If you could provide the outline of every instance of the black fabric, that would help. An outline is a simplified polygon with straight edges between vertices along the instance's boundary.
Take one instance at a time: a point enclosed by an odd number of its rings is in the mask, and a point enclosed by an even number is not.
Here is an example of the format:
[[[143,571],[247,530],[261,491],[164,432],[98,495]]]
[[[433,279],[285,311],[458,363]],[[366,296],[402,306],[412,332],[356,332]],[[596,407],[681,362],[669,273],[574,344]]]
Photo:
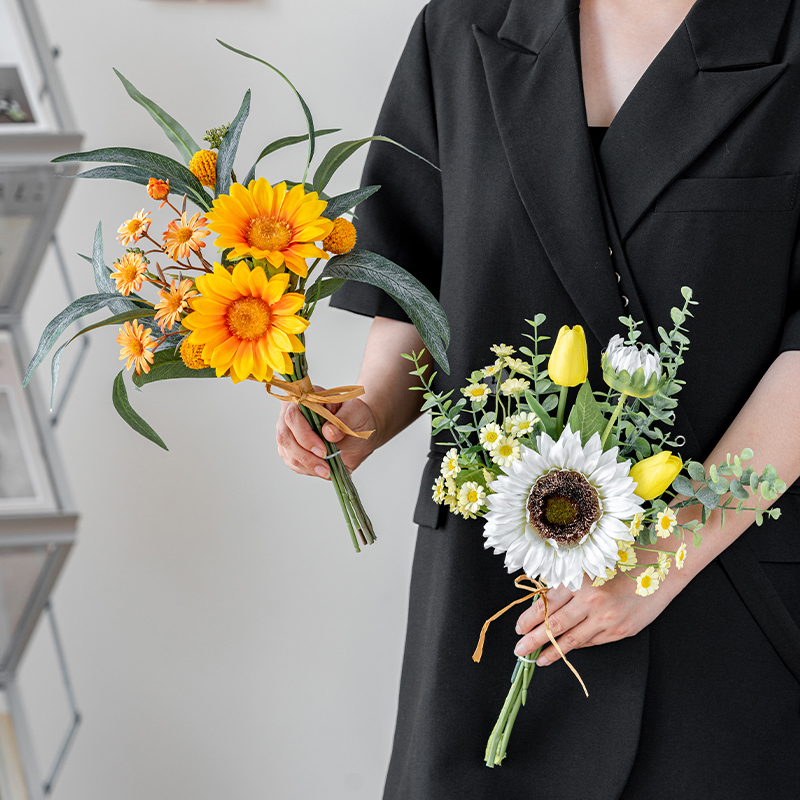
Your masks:
[[[599,150],[608,128],[603,126],[589,126],[589,130],[592,147],[597,157],[599,157]]]
[[[644,320],[644,338],[653,341],[688,284],[700,303],[690,324],[692,345],[679,376],[686,381],[674,433],[687,437],[683,455],[701,460],[710,452],[780,352],[800,349],[800,202],[794,197],[800,173],[800,0],[699,0],[624,103],[594,154],[580,79],[579,0],[433,0],[416,20],[375,131],[401,141],[441,166],[441,173],[386,143],[371,146],[363,181],[383,188],[359,208],[359,244],[389,256],[414,273],[441,300],[452,325],[451,376],[438,371],[436,389],[458,391],[471,371],[493,360],[490,344],[521,341],[525,318],[545,311],[551,336],[563,324],[583,324],[594,354],[618,331],[620,314]],[[706,568],[646,630],[628,640],[578,651],[574,659],[591,692],[587,701],[571,673],[560,663],[537,671],[503,766],[490,771],[482,763],[485,742],[504,698],[513,664],[513,617],[493,624],[480,666],[469,659],[483,620],[517,596],[500,558],[482,549],[482,523],[446,515],[431,499],[431,484],[444,448],[433,443],[413,518],[419,523],[397,725],[384,800],[495,800],[530,792],[546,798],[746,798],[796,795],[800,779],[800,684],[796,678],[800,609],[800,485],[780,500],[783,516],[746,532],[736,547]],[[361,313],[405,319],[380,291],[350,283],[332,298],[332,305]],[[592,384],[602,385],[598,357],[589,367]]]

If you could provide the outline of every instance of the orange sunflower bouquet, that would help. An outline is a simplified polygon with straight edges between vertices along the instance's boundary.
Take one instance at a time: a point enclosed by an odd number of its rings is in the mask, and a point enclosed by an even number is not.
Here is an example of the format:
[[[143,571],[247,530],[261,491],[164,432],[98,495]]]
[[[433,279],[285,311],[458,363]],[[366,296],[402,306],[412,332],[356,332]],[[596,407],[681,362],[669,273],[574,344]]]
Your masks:
[[[91,259],[97,293],[76,299],[47,325],[25,375],[25,385],[71,323],[106,308],[112,315],[83,329],[77,336],[100,327],[119,327],[120,355],[136,386],[176,378],[230,378],[234,384],[249,379],[265,384],[267,392],[285,402],[295,402],[317,433],[326,419],[347,434],[367,438],[371,432],[350,430],[325,407],[363,394],[359,385],[316,391],[309,377],[304,337],[317,303],[337,291],[347,279],[365,282],[383,289],[404,309],[439,364],[447,371],[448,322],[442,308],[426,288],[405,270],[377,253],[355,249],[356,230],[348,215],[380,187],[369,186],[332,197],[324,192],[337,169],[362,146],[377,139],[420,156],[382,135],[341,142],[327,151],[310,177],[317,139],[339,129],[316,130],[308,105],[288,78],[268,62],[220,42],[225,48],[269,67],[291,87],[303,110],[308,132],[268,143],[240,183],[234,170],[239,140],[251,106],[249,89],[232,123],[206,132],[202,149],[183,126],[116,72],[131,98],[145,108],[175,146],[183,162],[157,153],[122,146],[60,156],[55,162],[103,162],[76,177],[121,179],[145,186],[148,196],[172,216],[159,236],[152,213],[143,208],[118,228],[117,241],[121,252],[108,268],[105,258],[101,223],[97,225]],[[376,540],[373,528],[335,445],[327,444],[332,480],[356,550]],[[306,142],[305,171],[300,181],[270,180],[255,173],[262,160],[279,149]],[[129,404],[123,369],[113,382],[113,406],[132,428],[166,450],[163,440]],[[54,395],[62,351],[74,337],[56,349],[52,361],[52,390]],[[207,246],[213,242],[219,252],[212,256]],[[145,297],[144,287],[151,289],[152,299]]]

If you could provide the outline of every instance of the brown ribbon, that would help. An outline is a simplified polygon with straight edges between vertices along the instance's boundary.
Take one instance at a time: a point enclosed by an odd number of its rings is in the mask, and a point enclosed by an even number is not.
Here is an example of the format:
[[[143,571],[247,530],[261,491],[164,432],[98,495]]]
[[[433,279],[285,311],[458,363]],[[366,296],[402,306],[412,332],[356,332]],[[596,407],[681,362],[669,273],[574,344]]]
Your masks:
[[[342,421],[324,406],[324,404],[341,403],[354,399],[364,394],[365,390],[362,386],[343,386],[330,389],[316,391],[308,375],[296,381],[288,382],[275,378],[266,384],[266,390],[272,396],[282,401],[302,405],[325,419],[345,434],[364,439],[368,438],[374,431],[353,431]],[[275,394],[272,390],[273,386],[281,389],[287,394],[283,395]]]
[[[577,671],[567,659],[553,635],[549,623],[549,612],[547,596],[549,589],[545,584],[536,579],[530,578],[526,575],[521,575],[516,578],[514,582],[515,587],[524,591],[529,589],[533,590],[523,597],[511,603],[488,619],[483,625],[477,646],[472,657],[473,661],[479,663],[482,656],[486,633],[490,624],[514,606],[540,595],[544,606],[544,626],[550,640],[560,655],[562,659],[579,681],[588,698],[588,691],[582,679]],[[522,585],[526,581],[530,582],[530,586]]]

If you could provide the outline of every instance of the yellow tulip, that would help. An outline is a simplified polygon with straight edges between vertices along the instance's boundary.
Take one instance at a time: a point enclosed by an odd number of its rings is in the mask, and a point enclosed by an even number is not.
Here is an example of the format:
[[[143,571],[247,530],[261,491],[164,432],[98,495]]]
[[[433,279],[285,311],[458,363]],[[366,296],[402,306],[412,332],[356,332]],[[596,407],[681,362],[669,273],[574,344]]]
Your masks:
[[[666,450],[636,463],[630,469],[630,476],[637,484],[634,493],[644,500],[651,500],[660,496],[669,486],[682,469],[683,465],[680,457]]]
[[[588,358],[586,338],[582,327],[578,325],[571,329],[567,326],[563,326],[559,332],[548,365],[549,378],[556,384],[563,387],[572,387],[577,386],[585,382],[588,372]]]

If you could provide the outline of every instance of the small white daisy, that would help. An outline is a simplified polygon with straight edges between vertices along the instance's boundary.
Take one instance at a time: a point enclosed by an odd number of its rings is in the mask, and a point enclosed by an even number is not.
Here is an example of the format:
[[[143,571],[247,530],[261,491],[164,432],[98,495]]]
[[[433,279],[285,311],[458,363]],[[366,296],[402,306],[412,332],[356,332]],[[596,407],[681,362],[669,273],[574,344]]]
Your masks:
[[[507,432],[520,437],[530,435],[539,421],[539,417],[531,412],[521,412],[517,414],[506,417],[504,425]]]
[[[502,370],[503,366],[503,362],[501,359],[497,359],[494,363],[485,367],[481,371],[485,378],[491,377],[496,375]]]
[[[433,500],[438,504],[442,504],[444,501],[447,493],[445,488],[443,475],[436,478],[433,488]]]
[[[657,566],[656,568],[659,580],[665,579],[672,564],[671,559],[667,553],[663,552],[659,552],[657,560]]]
[[[520,458],[520,444],[515,438],[508,436],[501,436],[496,446],[491,452],[492,461],[500,466],[504,468],[508,467],[511,463]]]
[[[638,576],[637,583],[636,594],[642,596],[650,595],[658,589],[659,585],[659,579],[653,567],[648,567],[643,573]]]
[[[473,383],[461,389],[462,394],[474,403],[481,405],[484,405],[491,394],[491,390],[487,384],[483,383]]]
[[[463,484],[460,489],[458,498],[459,506],[473,514],[479,513],[482,507],[486,505],[486,493],[483,487],[476,482],[468,481]]]
[[[532,368],[530,364],[518,358],[505,357],[504,361],[507,368],[513,372],[521,372],[525,374],[530,374]]]
[[[679,548],[675,555],[675,564],[677,569],[682,569],[684,565],[685,560],[687,551],[685,543],[681,543]]]
[[[503,434],[502,428],[496,423],[490,423],[479,430],[479,440],[481,445],[490,452],[496,448],[499,440]]]
[[[616,569],[610,567],[607,568],[605,577],[598,577],[593,581],[592,586],[597,587],[604,585],[607,581],[612,579],[616,574]]]
[[[521,394],[530,387],[530,382],[524,379],[516,378],[510,378],[501,383],[500,388],[503,394],[507,396],[516,396]]]
[[[504,344],[500,344],[491,346],[490,350],[499,357],[511,356],[516,352],[512,346]]]
[[[617,564],[621,571],[628,571],[636,565],[638,560],[636,552],[629,542],[622,541],[618,541]]]
[[[441,467],[441,475],[447,478],[454,478],[460,471],[460,467],[458,461],[458,450],[455,448],[451,448],[445,455]]]
[[[665,538],[671,534],[676,524],[676,513],[673,508],[668,508],[657,514],[657,519],[656,528],[658,537]]]

